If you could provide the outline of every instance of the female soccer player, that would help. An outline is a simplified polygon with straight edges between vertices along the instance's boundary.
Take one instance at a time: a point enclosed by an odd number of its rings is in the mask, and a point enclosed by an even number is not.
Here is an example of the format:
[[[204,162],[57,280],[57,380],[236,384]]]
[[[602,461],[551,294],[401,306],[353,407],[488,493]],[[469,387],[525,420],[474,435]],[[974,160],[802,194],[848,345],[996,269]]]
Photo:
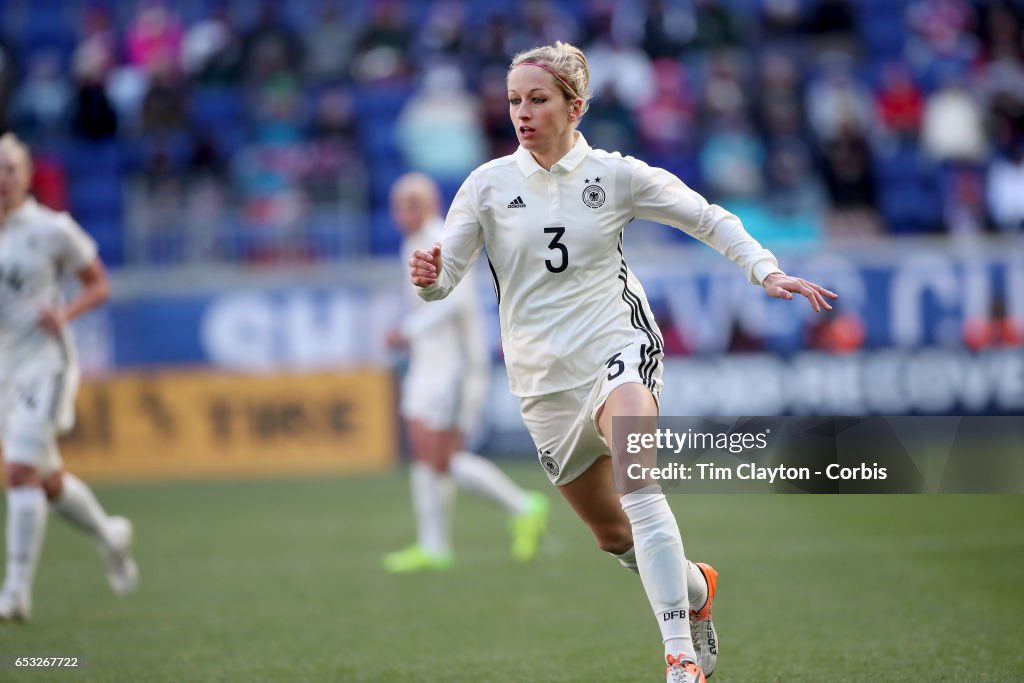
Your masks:
[[[0,594],[0,619],[28,620],[31,613],[33,580],[45,533],[48,500],[56,512],[97,540],[107,562],[108,581],[117,595],[134,591],[139,573],[131,554],[132,526],[126,518],[107,516],[88,486],[73,475],[64,471],[57,443],[58,435],[72,426],[74,419],[74,399],[78,383],[78,366],[68,322],[105,301],[109,294],[108,280],[94,242],[68,214],[46,209],[29,196],[30,160],[28,149],[11,133],[0,136],[0,412],[7,492],[6,575]],[[60,287],[63,275],[75,274],[83,287],[65,306]]]
[[[546,527],[549,502],[543,494],[522,490],[493,463],[476,454],[462,449],[463,436],[475,428],[485,399],[490,371],[489,354],[483,339],[482,316],[476,293],[469,282],[445,303],[429,305],[415,297],[402,326],[391,334],[390,343],[408,343],[411,360],[402,389],[401,413],[406,422],[413,458],[410,472],[418,541],[412,546],[385,555],[384,568],[393,573],[446,569],[452,565],[451,521],[454,493],[452,483],[474,491],[508,509],[513,537],[512,555],[521,562],[533,558]],[[414,172],[398,178],[391,191],[392,216],[404,236],[402,253],[410,253],[415,246],[429,246],[440,234],[442,223],[439,188],[428,176]]]
[[[710,618],[717,577],[713,569],[686,562],[678,525],[661,490],[650,482],[616,485],[612,467],[629,458],[612,428],[614,418],[627,416],[649,426],[657,419],[664,345],[642,287],[624,261],[621,240],[624,227],[636,217],[674,226],[705,242],[743,268],[752,283],[762,285],[770,296],[786,299],[803,294],[816,312],[831,309],[825,298],[838,296],[819,285],[782,273],[774,256],[746,233],[737,217],[707,201],[671,174],[632,158],[591,148],[576,128],[590,100],[588,63],[581,50],[560,42],[517,54],[507,74],[509,110],[521,147],[513,154],[482,165],[463,183],[448,214],[442,237],[429,251],[416,250],[409,260],[412,281],[425,301],[445,298],[485,247],[499,302],[499,315],[511,390],[520,398],[521,412],[551,481],[593,533],[599,546],[639,573],[663,636],[669,682],[700,682],[716,668],[717,642]],[[655,452],[641,453],[644,462],[655,462]]]

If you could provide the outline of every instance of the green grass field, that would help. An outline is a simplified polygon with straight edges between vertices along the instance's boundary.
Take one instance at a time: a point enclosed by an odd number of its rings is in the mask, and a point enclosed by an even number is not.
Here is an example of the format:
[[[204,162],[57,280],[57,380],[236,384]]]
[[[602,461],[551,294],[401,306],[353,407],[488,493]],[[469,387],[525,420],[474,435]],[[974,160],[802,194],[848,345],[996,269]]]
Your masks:
[[[53,516],[36,588],[34,621],[27,625],[0,624],[0,655],[78,655],[85,665],[77,671],[0,669],[0,681],[237,682],[260,681],[568,682],[664,680],[659,635],[637,577],[597,550],[587,532],[560,500],[554,506],[551,534],[536,562],[520,566],[509,561],[504,519],[499,511],[467,495],[459,498],[457,513],[457,567],[448,573],[391,577],[378,570],[380,555],[412,540],[406,478],[397,473],[385,476],[307,480],[97,487],[109,509],[130,515],[136,523],[142,584],[138,595],[118,600],[109,593],[95,547]],[[722,646],[716,681],[1024,681],[1024,496],[669,496],[681,523],[688,557],[712,562],[722,575],[715,615]],[[548,487],[536,466],[517,463],[511,470],[519,480],[539,488]]]

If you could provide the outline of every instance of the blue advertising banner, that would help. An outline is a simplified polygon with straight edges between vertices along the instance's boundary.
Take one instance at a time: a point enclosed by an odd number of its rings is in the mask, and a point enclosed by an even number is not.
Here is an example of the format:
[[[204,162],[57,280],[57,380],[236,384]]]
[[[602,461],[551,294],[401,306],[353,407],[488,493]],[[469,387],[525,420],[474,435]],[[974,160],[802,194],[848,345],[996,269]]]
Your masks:
[[[237,288],[210,294],[141,297],[116,300],[106,309],[114,369],[161,366],[206,366],[252,372],[379,365],[385,360],[383,338],[397,317],[398,299],[395,292],[354,288],[331,289],[295,286],[268,290]]]
[[[196,365],[255,371],[387,363],[384,338],[401,317],[404,281],[383,277],[384,286],[332,286],[298,284],[266,288],[242,287],[197,294],[121,297],[106,309],[114,369],[144,366]],[[962,348],[967,321],[985,319],[995,306],[1024,326],[1024,249],[982,253],[943,248],[901,249],[892,254],[827,252],[810,255],[788,255],[782,260],[790,271],[823,284],[842,295],[835,310],[827,319],[843,318],[851,322],[844,341],[851,349],[918,348]],[[666,339],[667,355],[714,355],[732,351],[790,353],[807,348],[814,326],[827,318],[813,314],[809,306],[766,298],[731,264],[704,247],[654,259],[642,255],[632,259]],[[499,354],[496,308],[489,277],[479,277],[480,296],[492,318],[489,328],[496,358]],[[381,263],[381,270],[390,272],[393,263]]]
[[[893,247],[894,254],[829,252],[781,259],[788,271],[817,282],[841,294],[834,315],[849,315],[863,325],[863,348],[957,346],[963,344],[963,329],[966,321],[987,317],[995,304],[1001,306],[1008,316],[1024,324],[1024,248],[991,253],[958,251],[953,248],[909,251]],[[670,346],[674,340],[683,352],[725,352],[738,337],[752,338],[766,350],[788,352],[804,347],[805,333],[817,318],[810,308],[760,296],[731,265],[712,253],[713,261],[702,259],[696,268],[686,261],[672,265],[642,266],[638,259],[636,271],[647,292],[660,323]]]

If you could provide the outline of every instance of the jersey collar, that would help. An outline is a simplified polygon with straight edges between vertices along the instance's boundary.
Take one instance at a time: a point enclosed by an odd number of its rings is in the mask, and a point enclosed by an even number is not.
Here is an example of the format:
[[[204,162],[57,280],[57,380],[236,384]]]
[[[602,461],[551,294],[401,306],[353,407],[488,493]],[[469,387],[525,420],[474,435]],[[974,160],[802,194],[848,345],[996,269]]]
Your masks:
[[[557,168],[564,173],[569,173],[579,166],[591,149],[582,133],[574,131],[576,142],[570,151],[552,165],[552,172]],[[513,155],[520,170],[527,177],[544,170],[536,161],[529,151],[520,146]]]
[[[36,209],[37,203],[34,197],[29,195],[20,207],[15,211],[7,216],[5,223],[10,224],[19,223],[31,216]]]

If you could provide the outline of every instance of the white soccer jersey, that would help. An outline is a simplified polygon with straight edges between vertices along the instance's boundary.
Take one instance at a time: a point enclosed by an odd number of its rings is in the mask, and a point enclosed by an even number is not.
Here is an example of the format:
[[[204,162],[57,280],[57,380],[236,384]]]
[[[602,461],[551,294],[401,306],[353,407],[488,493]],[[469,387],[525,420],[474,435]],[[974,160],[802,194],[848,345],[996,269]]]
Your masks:
[[[45,307],[57,310],[63,303],[61,281],[66,275],[77,273],[96,259],[97,249],[94,241],[67,213],[52,211],[30,197],[20,208],[7,217],[0,228],[0,379],[9,378],[15,370],[36,369],[43,371],[58,371],[78,368],[70,331],[66,326],[59,336],[51,335],[38,326],[39,313]]]
[[[647,340],[645,351],[653,365],[663,353],[663,343],[642,287],[625,264],[621,239],[623,228],[636,217],[671,225],[710,245],[743,268],[751,282],[759,285],[768,274],[779,270],[776,258],[747,233],[738,218],[719,206],[712,205],[675,176],[636,159],[591,148],[579,132],[573,149],[546,172],[524,148],[477,168],[462,185],[448,213],[442,237],[442,267],[437,282],[417,291],[426,301],[444,298],[459,282],[485,246],[499,302],[499,319],[511,391],[521,398],[548,394],[592,383],[610,356],[638,337]]]

